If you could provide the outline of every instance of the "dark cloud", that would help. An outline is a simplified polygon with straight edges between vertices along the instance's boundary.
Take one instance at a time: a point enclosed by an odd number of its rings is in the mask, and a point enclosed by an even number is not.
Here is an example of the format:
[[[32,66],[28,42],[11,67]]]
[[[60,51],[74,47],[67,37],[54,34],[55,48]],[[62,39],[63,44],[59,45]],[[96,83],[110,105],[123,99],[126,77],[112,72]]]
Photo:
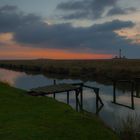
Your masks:
[[[112,31],[119,30],[123,28],[132,27],[134,26],[134,23],[130,21],[124,21],[116,20],[112,20],[114,21],[104,23],[102,24],[96,24],[92,26],[93,29],[97,31],[105,32],[106,31],[107,32]]]
[[[19,11],[17,7],[15,6],[5,5],[7,6],[0,7],[0,33],[13,32],[15,32],[16,29],[21,27],[22,26],[26,24],[30,24],[34,22],[40,22],[41,18],[33,14],[24,15],[23,13]]]
[[[9,5],[2,7],[0,9],[0,32],[13,32],[11,31],[15,30],[15,28],[19,25],[20,19],[20,15],[15,12],[17,8],[14,6],[7,6]]]
[[[79,0],[80,1],[73,1],[63,2],[59,4],[58,4],[57,8],[60,9],[69,11],[70,10],[80,10],[84,8],[86,8],[84,7],[88,4],[84,5],[86,4],[84,3],[83,2]]]
[[[112,15],[110,16],[115,15],[128,14],[132,12],[135,12],[136,10],[137,9],[133,7],[129,8],[125,8],[123,9],[117,6],[115,7],[114,7],[110,10],[109,11],[107,14],[108,16]]]
[[[3,12],[9,12],[7,11],[12,12],[17,10],[19,9],[15,6],[11,5],[6,5],[2,7],[0,7],[0,11]]]
[[[57,7],[57,9],[68,11],[70,11],[75,12],[67,15],[65,15],[62,17],[68,19],[83,18],[97,18],[101,17],[105,9],[106,8],[110,6],[111,6],[115,5],[118,0],[81,0],[77,1],[72,1],[64,2],[60,3]]]
[[[77,0],[73,1],[73,0],[71,1],[63,2],[58,5],[57,8],[57,9],[68,12],[69,13],[65,13],[62,17],[65,19],[84,19],[82,18],[94,19],[101,18],[106,10],[109,8],[111,8],[111,9],[107,15],[109,16],[110,15],[121,14],[125,14],[131,11],[131,13],[134,9],[134,7],[132,11],[132,8],[128,8],[122,9],[122,8],[118,6],[118,1],[121,1],[119,0]]]
[[[130,43],[130,41],[126,39],[121,37],[114,32],[115,30],[119,30],[123,28],[129,27],[133,27],[134,25],[132,22],[128,21],[124,21],[114,20],[114,21],[101,24],[97,24],[90,27],[73,27],[69,24],[64,24],[48,25],[42,22],[34,23],[22,26],[22,28],[17,28],[19,29],[15,31],[15,40],[20,43],[29,44],[30,44],[34,47],[53,48],[64,49],[76,51],[74,50],[80,50],[84,51],[88,48],[91,51],[110,51],[110,52],[118,48],[117,46],[121,47],[126,46]]]

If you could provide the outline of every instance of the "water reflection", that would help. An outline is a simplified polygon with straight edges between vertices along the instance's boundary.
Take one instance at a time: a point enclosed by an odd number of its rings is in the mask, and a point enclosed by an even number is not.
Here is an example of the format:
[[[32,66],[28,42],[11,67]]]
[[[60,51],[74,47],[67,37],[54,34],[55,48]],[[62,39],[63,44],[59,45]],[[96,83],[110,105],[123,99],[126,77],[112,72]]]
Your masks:
[[[0,81],[2,81],[8,83],[12,86],[15,86],[16,80],[21,78],[27,75],[24,73],[11,71],[11,70],[0,69]]]
[[[123,117],[124,118],[129,114],[135,114],[140,115],[140,100],[139,98],[135,98],[135,110],[131,110],[131,109],[112,104],[113,98],[113,89],[112,85],[107,85],[99,84],[98,82],[94,81],[86,82],[86,85],[88,85],[100,88],[100,95],[103,101],[104,105],[104,106],[100,113],[100,117],[109,125],[113,128],[116,124],[119,118]],[[53,84],[53,80],[52,78],[48,78],[43,75],[40,74],[36,75],[27,74],[23,72],[17,72],[9,70],[1,69],[0,67],[0,81],[8,82],[11,85],[15,87],[28,90],[32,88],[35,88],[41,86],[49,85]],[[84,89],[83,100],[83,108],[88,111],[93,112],[95,113],[96,109],[96,97],[92,90],[88,89]],[[121,89],[115,91],[117,92],[117,101],[120,103],[127,104],[125,105],[130,105],[131,103],[130,93],[127,91],[125,91],[125,95]],[[67,103],[67,95],[66,93],[62,93],[60,94],[56,94],[56,96],[55,98],[60,101],[63,102]],[[75,95],[72,91],[69,95],[69,103],[74,109],[76,105],[75,99]],[[81,82],[81,80],[64,79],[62,80],[57,80],[57,83],[74,83]]]

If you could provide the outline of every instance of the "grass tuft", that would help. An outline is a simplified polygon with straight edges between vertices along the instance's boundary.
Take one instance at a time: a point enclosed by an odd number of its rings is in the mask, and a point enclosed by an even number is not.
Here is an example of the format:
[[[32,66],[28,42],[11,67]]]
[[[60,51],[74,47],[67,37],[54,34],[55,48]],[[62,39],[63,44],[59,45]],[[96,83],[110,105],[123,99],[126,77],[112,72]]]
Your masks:
[[[121,119],[119,123],[119,126],[116,130],[117,132],[120,136],[122,140],[140,140],[140,118],[139,116],[135,114],[131,115],[132,114],[128,114],[126,118],[125,116],[125,119]]]

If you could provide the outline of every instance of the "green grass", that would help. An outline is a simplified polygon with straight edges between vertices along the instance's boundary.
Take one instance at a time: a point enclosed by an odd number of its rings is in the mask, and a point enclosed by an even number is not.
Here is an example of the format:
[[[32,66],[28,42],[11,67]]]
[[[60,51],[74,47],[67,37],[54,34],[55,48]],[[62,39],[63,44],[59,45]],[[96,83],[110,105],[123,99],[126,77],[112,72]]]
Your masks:
[[[75,111],[69,106],[63,103],[59,102],[47,97],[33,97],[26,94],[26,91],[14,88],[9,86],[5,84],[0,83],[0,140],[117,140],[118,138],[110,129],[106,128],[100,120],[95,116],[88,115],[83,113],[79,113]]]

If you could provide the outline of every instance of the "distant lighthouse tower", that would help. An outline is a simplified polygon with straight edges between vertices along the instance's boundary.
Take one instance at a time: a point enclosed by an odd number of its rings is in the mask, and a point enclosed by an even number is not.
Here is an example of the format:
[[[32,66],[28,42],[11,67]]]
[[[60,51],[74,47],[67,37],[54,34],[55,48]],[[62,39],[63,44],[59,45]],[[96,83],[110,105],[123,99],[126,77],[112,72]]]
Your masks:
[[[124,54],[123,56],[122,53],[122,49],[119,49],[119,51],[118,55],[117,55],[112,59],[127,59]]]
[[[119,53],[119,57],[121,60],[122,56],[122,50],[120,48]]]

